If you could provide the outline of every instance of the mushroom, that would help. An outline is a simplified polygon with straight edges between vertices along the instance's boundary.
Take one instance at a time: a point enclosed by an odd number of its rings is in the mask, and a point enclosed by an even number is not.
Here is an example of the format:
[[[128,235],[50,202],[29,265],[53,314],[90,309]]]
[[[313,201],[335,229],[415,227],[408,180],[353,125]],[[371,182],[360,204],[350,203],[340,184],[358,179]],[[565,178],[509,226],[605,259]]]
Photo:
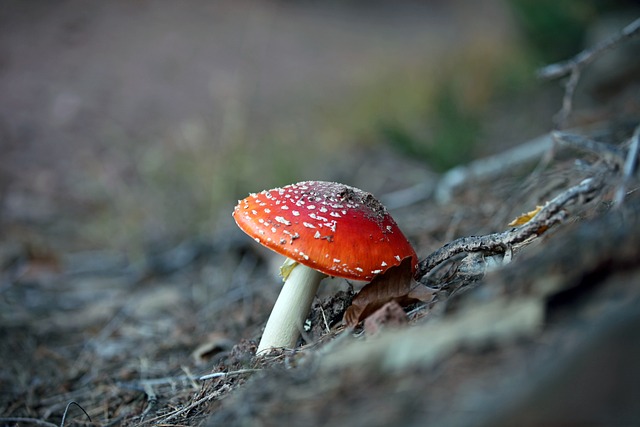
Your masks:
[[[294,348],[300,333],[300,329],[307,316],[321,280],[327,276],[332,276],[362,281],[369,281],[389,268],[398,265],[407,257],[412,257],[412,267],[415,271],[417,256],[413,248],[382,204],[369,193],[343,184],[320,181],[306,181],[253,194],[238,203],[233,212],[233,217],[240,228],[259,243],[288,258],[281,269],[284,284],[268,320],[258,348],[258,354],[272,348]]]

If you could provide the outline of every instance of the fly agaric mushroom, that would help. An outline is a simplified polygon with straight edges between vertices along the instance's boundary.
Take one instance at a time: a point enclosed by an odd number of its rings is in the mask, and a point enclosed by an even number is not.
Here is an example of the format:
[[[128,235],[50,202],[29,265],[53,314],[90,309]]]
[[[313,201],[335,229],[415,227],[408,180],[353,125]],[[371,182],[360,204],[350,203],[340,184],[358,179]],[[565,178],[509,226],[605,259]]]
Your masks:
[[[238,203],[233,212],[233,217],[240,228],[259,243],[288,258],[280,271],[285,281],[265,328],[257,353],[280,347],[293,348],[296,343],[320,282],[326,275],[362,281],[369,281],[389,268],[398,265],[407,257],[412,257],[411,268],[415,271],[417,256],[413,248],[382,204],[370,194],[358,189],[338,183],[318,181],[306,181],[253,194]]]

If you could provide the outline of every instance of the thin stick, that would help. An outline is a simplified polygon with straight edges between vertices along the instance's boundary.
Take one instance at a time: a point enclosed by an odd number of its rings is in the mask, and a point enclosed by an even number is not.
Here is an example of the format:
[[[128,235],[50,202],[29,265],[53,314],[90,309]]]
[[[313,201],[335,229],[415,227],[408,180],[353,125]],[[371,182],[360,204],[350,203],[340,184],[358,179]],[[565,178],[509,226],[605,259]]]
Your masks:
[[[220,395],[217,393],[212,393],[200,399],[181,409],[174,411],[170,416],[161,419],[163,423],[167,422],[174,419],[184,413],[200,405],[201,404],[213,399]],[[157,418],[151,421],[160,420]]]
[[[148,404],[141,415],[140,421],[143,422],[149,413],[156,405],[158,401],[157,396],[153,388],[150,384],[144,384],[144,390],[147,397]]]
[[[330,332],[330,328],[327,321],[324,310],[322,307],[323,306],[320,306],[320,310],[322,315],[325,327],[327,332]]]
[[[624,41],[640,34],[640,17],[625,27],[617,34],[597,44],[591,48],[584,50],[573,57],[565,61],[549,65],[539,70],[537,74],[539,78],[550,79],[555,79],[563,77],[569,74],[570,77],[565,85],[565,92],[563,98],[561,110],[556,115],[554,120],[558,128],[563,128],[572,110],[573,102],[573,96],[581,75],[581,71],[590,63],[603,53],[616,47]]]
[[[160,420],[163,423],[170,421],[201,404],[213,399],[221,395],[217,392],[213,392],[180,409],[171,412],[169,416],[165,418],[158,416],[144,422],[147,423],[153,422],[158,425]],[[210,379],[255,372],[262,370],[260,369],[240,369],[240,370],[228,372],[218,372],[205,375],[198,377],[192,377],[188,380],[199,381],[204,381]],[[165,383],[171,383],[167,380],[176,380],[171,378],[164,378],[166,379],[148,380],[142,380],[145,381],[152,381],[156,384],[159,384],[159,381],[165,381]],[[181,376],[182,378],[186,376]]]
[[[553,118],[557,128],[563,128],[565,127],[569,116],[573,108],[573,97],[581,75],[581,68],[577,65],[572,68],[570,76],[565,85],[565,91],[563,97],[561,110]]]
[[[63,414],[62,421],[61,419],[60,427],[64,427],[65,422],[67,414],[71,405],[74,405],[78,407],[85,414],[89,421],[90,422],[92,422],[91,418],[88,414],[83,407],[76,402],[74,401],[70,401],[67,405]]]
[[[593,61],[598,56],[606,51],[614,48],[625,40],[640,35],[640,17],[626,26],[617,34],[606,40],[597,44],[591,48],[584,50],[573,57],[565,61],[545,66],[537,72],[537,77],[545,79],[555,79],[563,77],[572,72],[576,68],[581,68]]]
[[[622,182],[621,183],[617,190],[614,201],[614,207],[620,207],[626,194],[626,189],[632,176],[636,170],[638,159],[640,140],[640,126],[637,126],[634,132],[624,165]]]
[[[117,383],[118,387],[136,390],[145,390],[145,387],[150,386],[171,385],[179,382],[198,381],[203,381],[215,378],[223,378],[228,376],[239,375],[260,371],[262,369],[240,369],[240,370],[225,372],[218,372],[199,376],[181,375],[172,377],[168,377],[151,379],[145,379],[134,381]]]
[[[188,367],[184,366],[180,366],[184,373],[185,371],[186,378],[190,379],[191,383],[191,386],[195,389],[199,388],[198,387],[198,385],[195,379],[193,378],[195,377],[191,372]]]
[[[201,376],[197,378],[200,381],[202,381],[215,378],[225,377],[233,375],[239,375],[247,373],[251,373],[261,371],[261,369],[242,369],[234,371],[213,373]]]

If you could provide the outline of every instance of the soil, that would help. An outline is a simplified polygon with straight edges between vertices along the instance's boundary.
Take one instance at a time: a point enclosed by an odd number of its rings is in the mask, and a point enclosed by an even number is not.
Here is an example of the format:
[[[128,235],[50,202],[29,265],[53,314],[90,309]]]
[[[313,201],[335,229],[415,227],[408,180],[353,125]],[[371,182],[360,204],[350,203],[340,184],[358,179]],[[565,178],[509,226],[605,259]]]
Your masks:
[[[487,1],[476,15],[454,2],[400,2],[397,7],[335,2],[322,6],[305,2],[201,2],[161,4],[148,2],[61,3],[9,1],[0,13],[0,130],[3,143],[0,172],[0,425],[177,425],[530,426],[631,426],[640,424],[640,246],[640,201],[637,172],[623,179],[623,165],[640,118],[639,83],[626,72],[615,83],[616,90],[576,113],[572,129],[604,144],[601,152],[558,145],[526,164],[504,164],[496,174],[462,180],[444,204],[435,197],[442,176],[384,146],[360,144],[342,148],[326,179],[342,178],[395,204],[390,211],[422,259],[454,238],[505,231],[512,220],[592,176],[602,180],[597,190],[562,207],[562,220],[516,247],[456,255],[421,279],[435,296],[372,315],[369,327],[346,328],[341,319],[362,284],[326,278],[296,348],[256,357],[256,344],[278,292],[277,259],[233,226],[230,214],[236,199],[224,203],[211,233],[186,233],[177,220],[173,227],[153,216],[158,204],[129,212],[118,199],[148,203],[161,187],[147,185],[130,161],[141,153],[154,154],[155,140],[195,117],[209,117],[211,129],[221,133],[224,111],[219,106],[236,97],[250,101],[250,135],[311,116],[320,107],[354,97],[372,66],[393,70],[392,63],[417,64],[482,33],[489,37],[511,32],[498,2]],[[526,101],[537,111],[523,133],[550,128],[560,101],[555,88]],[[148,242],[137,242],[135,252],[125,245],[130,223],[153,231]],[[483,147],[484,154],[509,149],[502,138]],[[504,122],[513,105],[496,113]],[[97,224],[104,224],[102,233],[86,234]],[[123,240],[99,239],[123,232]],[[173,196],[165,206],[180,205]]]

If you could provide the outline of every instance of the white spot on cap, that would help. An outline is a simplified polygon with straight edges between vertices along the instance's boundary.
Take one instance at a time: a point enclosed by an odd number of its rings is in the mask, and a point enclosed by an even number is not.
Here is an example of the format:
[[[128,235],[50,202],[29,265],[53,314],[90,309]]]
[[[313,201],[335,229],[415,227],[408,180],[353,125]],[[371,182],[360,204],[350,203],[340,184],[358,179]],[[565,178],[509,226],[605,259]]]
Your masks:
[[[386,267],[388,264],[386,262],[382,261],[381,264],[382,267]]]
[[[271,229],[272,233],[276,233],[277,232],[277,228],[276,227],[272,227]]]
[[[335,263],[339,263],[342,261],[339,259],[334,258],[333,261]]]
[[[372,270],[371,273],[374,274],[378,274],[382,272],[382,270],[380,269],[376,270]]]
[[[278,222],[288,226],[289,225],[291,225],[291,222],[285,219],[284,217],[280,216],[276,216],[275,219]]]
[[[290,243],[293,243],[294,240],[299,238],[300,236],[297,232],[294,234],[293,234],[287,230],[283,230],[283,233],[289,235],[290,237]]]
[[[308,228],[312,228],[315,229],[316,227],[312,224],[307,222],[303,222],[303,225]]]
[[[318,239],[322,236],[321,235],[319,231],[316,231],[315,235],[314,233],[314,238]]]
[[[401,260],[400,256],[396,255],[394,257],[399,263]]]
[[[309,217],[316,220],[321,221],[327,222],[327,218],[317,215],[313,213],[312,213],[308,215],[310,216]]]
[[[298,216],[300,215],[299,211],[293,210],[292,213],[294,216]]]
[[[272,211],[268,208],[265,208],[264,211],[265,213],[269,213]]]
[[[308,204],[307,209],[313,210],[316,209],[316,206],[314,205],[309,205]]]
[[[336,212],[333,211],[328,214],[333,217],[339,218],[342,216],[337,212]]]

